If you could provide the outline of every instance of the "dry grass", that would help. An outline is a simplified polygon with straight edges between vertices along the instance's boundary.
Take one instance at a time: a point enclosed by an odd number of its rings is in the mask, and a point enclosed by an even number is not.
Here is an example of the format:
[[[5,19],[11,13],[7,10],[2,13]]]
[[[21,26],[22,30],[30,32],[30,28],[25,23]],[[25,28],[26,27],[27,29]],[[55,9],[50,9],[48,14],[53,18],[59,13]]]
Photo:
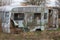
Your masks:
[[[18,34],[9,34],[0,32],[0,40],[60,40],[60,31],[51,31],[53,32],[48,31],[44,31],[42,32],[21,32]]]
[[[14,34],[10,33],[12,34],[3,33],[1,30],[2,30],[1,26],[1,22],[0,20],[0,40],[60,40],[60,31],[43,31],[39,32],[41,31],[37,32],[21,32],[18,34]]]

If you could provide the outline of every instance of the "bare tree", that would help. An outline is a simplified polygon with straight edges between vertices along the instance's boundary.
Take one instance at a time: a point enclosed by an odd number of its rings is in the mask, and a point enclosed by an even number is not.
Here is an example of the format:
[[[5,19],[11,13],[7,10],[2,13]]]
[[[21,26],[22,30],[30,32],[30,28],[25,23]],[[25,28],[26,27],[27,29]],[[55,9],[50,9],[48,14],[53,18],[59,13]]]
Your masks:
[[[12,0],[0,0],[0,6],[9,5],[12,3]]]
[[[33,5],[39,5],[45,0],[24,0],[28,3],[26,4]]]

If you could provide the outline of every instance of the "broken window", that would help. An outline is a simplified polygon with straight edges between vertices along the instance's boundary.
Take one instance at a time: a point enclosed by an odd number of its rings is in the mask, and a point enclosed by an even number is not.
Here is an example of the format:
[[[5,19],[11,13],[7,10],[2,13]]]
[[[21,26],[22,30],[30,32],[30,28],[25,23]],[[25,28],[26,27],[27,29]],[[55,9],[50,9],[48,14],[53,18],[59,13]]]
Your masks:
[[[44,19],[47,19],[47,13],[44,13]]]
[[[35,20],[38,16],[39,19],[41,19],[41,13],[34,13],[34,18]]]
[[[24,18],[24,13],[15,13],[14,16],[14,20],[23,20]]]
[[[40,23],[41,17],[41,13],[34,13],[34,18],[36,25],[39,25]]]

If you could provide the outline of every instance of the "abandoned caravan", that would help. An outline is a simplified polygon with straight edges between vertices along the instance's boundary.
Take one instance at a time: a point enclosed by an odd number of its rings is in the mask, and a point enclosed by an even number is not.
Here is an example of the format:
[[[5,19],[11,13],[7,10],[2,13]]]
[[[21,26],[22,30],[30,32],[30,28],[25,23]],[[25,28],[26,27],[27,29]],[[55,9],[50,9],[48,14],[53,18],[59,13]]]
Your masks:
[[[2,26],[3,32],[10,33],[11,33],[12,27],[14,28],[18,28],[15,30],[20,29],[24,31],[34,31],[38,30],[42,31],[48,29],[53,29],[51,28],[57,29],[58,27],[58,14],[56,13],[58,13],[57,9],[53,8],[44,7],[36,6],[13,6],[15,7],[11,6],[2,6],[4,7],[0,7],[0,12],[2,15],[2,19],[1,17],[2,21]],[[14,26],[11,26],[12,25]]]

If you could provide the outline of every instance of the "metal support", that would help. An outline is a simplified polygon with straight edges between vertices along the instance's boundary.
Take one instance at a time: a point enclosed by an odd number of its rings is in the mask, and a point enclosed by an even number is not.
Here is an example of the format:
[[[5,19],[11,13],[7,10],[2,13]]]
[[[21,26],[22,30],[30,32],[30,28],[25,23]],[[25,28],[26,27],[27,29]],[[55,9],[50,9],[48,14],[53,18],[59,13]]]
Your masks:
[[[41,26],[41,30],[44,30],[44,10],[45,12],[44,8],[40,9],[42,10],[41,13],[41,21],[42,25]]]

